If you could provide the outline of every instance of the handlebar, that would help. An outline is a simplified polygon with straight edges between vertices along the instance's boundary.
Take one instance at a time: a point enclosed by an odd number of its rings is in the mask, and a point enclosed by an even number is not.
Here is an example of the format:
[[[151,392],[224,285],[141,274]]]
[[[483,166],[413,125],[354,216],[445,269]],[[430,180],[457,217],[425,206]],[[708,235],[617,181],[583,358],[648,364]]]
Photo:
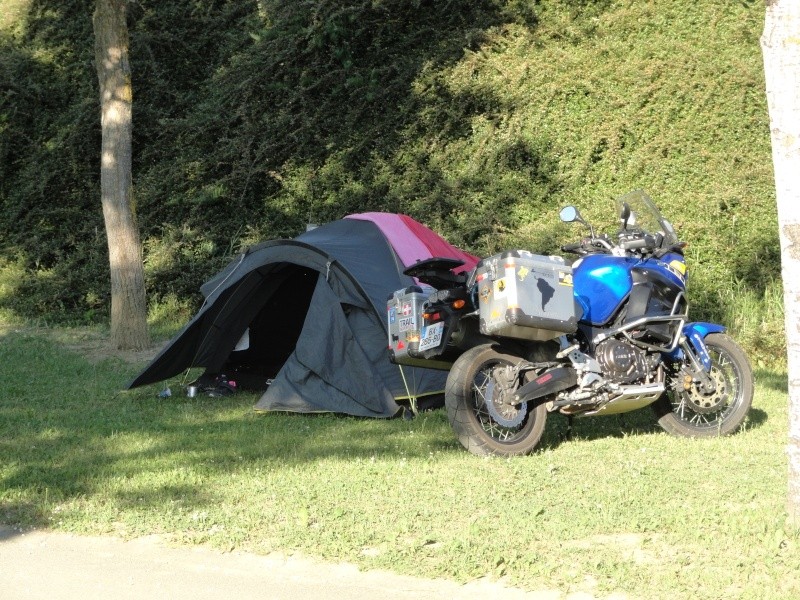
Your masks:
[[[568,244],[561,246],[561,250],[565,252],[573,252],[573,253],[578,251],[582,249],[582,244],[583,243],[579,242],[578,243],[574,243]]]
[[[577,243],[566,244],[561,247],[561,251],[584,255],[592,253],[610,253],[615,254],[619,251],[625,252],[637,250],[652,251],[656,251],[661,245],[662,237],[659,235],[644,234],[639,236],[626,239],[620,239],[616,245],[612,243],[605,237],[598,237],[586,238]]]
[[[561,247],[562,251],[575,253],[583,255],[591,253],[603,253],[612,252],[614,247],[605,237],[598,237],[586,238],[577,243],[567,244]]]
[[[631,250],[635,249],[646,248],[650,246],[648,238],[642,237],[644,238],[635,239],[627,241],[620,242],[619,247],[625,250]]]

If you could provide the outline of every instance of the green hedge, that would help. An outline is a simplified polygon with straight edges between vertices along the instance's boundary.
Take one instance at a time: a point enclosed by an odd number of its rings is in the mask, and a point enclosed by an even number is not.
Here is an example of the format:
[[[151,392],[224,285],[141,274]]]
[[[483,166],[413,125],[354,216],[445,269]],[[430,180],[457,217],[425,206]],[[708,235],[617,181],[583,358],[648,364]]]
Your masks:
[[[196,0],[191,3],[168,1],[130,4],[131,56],[134,85],[134,193],[143,234],[149,298],[154,303],[177,296],[198,305],[198,285],[245,245],[264,239],[296,236],[307,222],[323,222],[366,209],[404,212],[436,229],[454,243],[482,255],[515,245],[547,253],[579,233],[556,222],[559,207],[572,202],[599,225],[614,226],[611,199],[638,186],[647,189],[689,242],[694,312],[708,318],[729,319],[737,296],[726,291],[743,289],[757,298],[772,296],[780,270],[767,112],[758,39],[763,25],[763,4],[752,0],[664,0],[656,3],[627,0],[391,0],[291,1]],[[108,297],[106,252],[98,189],[99,126],[90,0],[0,0],[0,53],[0,263],[6,271],[0,306],[24,316],[66,321],[105,319]]]

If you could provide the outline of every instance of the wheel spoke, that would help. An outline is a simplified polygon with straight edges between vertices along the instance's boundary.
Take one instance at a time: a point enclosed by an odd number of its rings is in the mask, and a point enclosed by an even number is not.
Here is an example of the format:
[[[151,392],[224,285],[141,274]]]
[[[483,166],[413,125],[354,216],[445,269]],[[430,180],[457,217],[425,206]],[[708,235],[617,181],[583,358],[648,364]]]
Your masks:
[[[472,386],[473,393],[474,413],[482,429],[493,439],[500,442],[508,442],[512,441],[519,435],[525,424],[524,420],[519,426],[513,427],[505,427],[494,420],[488,410],[487,404],[493,400],[487,398],[487,390],[489,383],[492,378],[492,371],[497,365],[486,365],[475,375]]]
[[[512,352],[501,351],[489,344],[483,344],[468,350],[457,359],[448,377],[445,399],[449,421],[461,444],[472,453],[480,456],[489,455],[510,456],[530,453],[539,442],[543,434],[547,416],[546,405],[527,402],[516,405],[511,398],[520,384],[520,365],[524,359]]]
[[[736,364],[724,349],[718,347],[708,348],[712,361],[712,367],[709,374],[717,389],[711,394],[704,393],[697,383],[692,390],[680,390],[672,394],[672,400],[673,412],[685,423],[699,429],[707,429],[719,427],[722,422],[734,411],[741,400],[742,392],[740,380],[741,375]]]

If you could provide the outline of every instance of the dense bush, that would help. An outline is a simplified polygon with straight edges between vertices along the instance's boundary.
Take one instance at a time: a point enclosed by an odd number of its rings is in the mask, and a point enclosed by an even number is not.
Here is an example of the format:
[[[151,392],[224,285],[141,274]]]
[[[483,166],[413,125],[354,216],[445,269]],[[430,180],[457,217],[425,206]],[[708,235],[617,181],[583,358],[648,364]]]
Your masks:
[[[134,193],[143,234],[150,299],[191,298],[196,304],[198,285],[244,245],[266,238],[294,236],[309,222],[325,222],[352,212],[378,210],[405,212],[439,231],[453,242],[481,255],[515,245],[546,253],[578,232],[556,224],[558,207],[572,202],[597,224],[613,226],[612,198],[638,186],[649,190],[689,241],[696,314],[723,319],[737,294],[720,295],[722,289],[745,289],[757,298],[770,293],[780,272],[767,116],[758,39],[764,10],[761,2],[720,0],[637,2],[629,0],[359,0],[319,1],[172,0],[130,4],[131,56],[134,82]],[[16,288],[0,297],[0,304],[22,315],[88,321],[104,316],[108,298],[106,250],[98,198],[99,121],[92,61],[91,0],[0,0],[0,9],[16,7],[0,25],[0,261],[19,275]]]

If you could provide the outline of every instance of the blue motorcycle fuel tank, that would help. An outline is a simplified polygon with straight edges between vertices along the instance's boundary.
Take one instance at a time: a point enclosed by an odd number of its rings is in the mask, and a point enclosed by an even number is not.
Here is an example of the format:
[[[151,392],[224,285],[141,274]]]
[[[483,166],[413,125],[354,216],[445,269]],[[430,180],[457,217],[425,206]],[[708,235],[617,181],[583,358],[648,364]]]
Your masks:
[[[574,297],[583,310],[583,316],[581,320],[596,325],[601,325],[608,321],[628,295],[632,287],[631,269],[641,261],[637,259],[623,258],[600,254],[585,256],[573,265]]]
[[[672,289],[679,290],[685,289],[685,266],[682,255],[670,253],[660,259],[645,259],[630,257],[619,257],[602,254],[585,256],[573,265],[574,297],[583,310],[582,321],[597,326],[607,324],[630,294],[634,284],[634,271],[637,272],[636,280],[646,277],[648,271],[667,281]]]

